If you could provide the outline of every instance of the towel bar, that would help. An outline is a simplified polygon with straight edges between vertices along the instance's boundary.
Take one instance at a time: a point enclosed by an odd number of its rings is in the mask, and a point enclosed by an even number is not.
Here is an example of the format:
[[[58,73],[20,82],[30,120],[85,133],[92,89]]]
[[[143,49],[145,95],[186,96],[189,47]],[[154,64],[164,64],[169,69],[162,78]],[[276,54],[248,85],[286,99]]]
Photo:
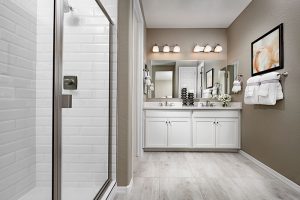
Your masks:
[[[283,77],[287,77],[288,76],[288,72],[282,72],[284,73],[280,73],[279,76]]]

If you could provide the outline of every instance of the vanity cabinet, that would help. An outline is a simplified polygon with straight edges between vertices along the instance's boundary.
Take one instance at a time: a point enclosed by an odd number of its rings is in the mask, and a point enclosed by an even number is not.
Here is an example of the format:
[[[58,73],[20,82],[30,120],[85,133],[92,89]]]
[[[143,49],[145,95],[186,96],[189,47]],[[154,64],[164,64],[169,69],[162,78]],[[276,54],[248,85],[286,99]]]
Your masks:
[[[147,148],[163,148],[167,149],[170,148],[174,149],[178,148],[213,149],[240,149],[240,112],[237,110],[192,110],[177,111],[153,110],[145,110],[145,124],[144,147]]]
[[[240,133],[239,129],[240,113],[239,111],[234,111],[230,110],[226,111],[221,110],[219,111],[194,111],[193,116],[193,146],[199,148],[208,148],[231,149],[240,149]]]
[[[145,136],[145,147],[150,148],[163,148],[170,147],[179,148],[188,147],[192,147],[191,121],[191,113],[187,111],[188,112],[176,112],[168,111],[170,112],[158,111],[146,111]]]
[[[203,148],[225,148],[235,149],[239,147],[238,140],[238,119],[234,118],[195,118],[193,121],[193,138],[194,136],[193,145],[194,147]]]

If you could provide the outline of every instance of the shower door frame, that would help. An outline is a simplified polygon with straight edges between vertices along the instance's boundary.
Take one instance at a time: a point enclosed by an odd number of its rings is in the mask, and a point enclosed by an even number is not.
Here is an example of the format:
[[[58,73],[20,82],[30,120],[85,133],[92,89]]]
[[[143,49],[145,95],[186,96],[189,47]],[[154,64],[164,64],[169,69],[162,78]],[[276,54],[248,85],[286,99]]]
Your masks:
[[[54,0],[54,20],[53,51],[53,92],[52,115],[52,200],[62,200],[61,193],[62,195],[62,183],[61,185],[62,177],[62,107],[62,91],[63,57],[64,17],[64,13],[63,0]],[[104,14],[109,22],[109,119],[108,156],[108,178],[101,188],[99,188],[99,192],[95,196],[94,200],[99,200],[110,185],[113,184],[112,177],[112,95],[112,80],[113,76],[112,61],[113,57],[112,55],[113,35],[114,27],[113,29],[114,24],[111,18],[102,3],[98,0],[94,0],[98,5],[101,10]]]

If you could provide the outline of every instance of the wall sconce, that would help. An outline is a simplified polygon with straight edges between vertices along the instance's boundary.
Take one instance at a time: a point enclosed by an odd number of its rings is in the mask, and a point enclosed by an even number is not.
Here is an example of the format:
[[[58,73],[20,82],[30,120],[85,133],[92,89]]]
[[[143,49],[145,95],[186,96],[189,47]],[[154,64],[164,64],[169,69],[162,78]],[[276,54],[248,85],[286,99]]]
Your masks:
[[[160,47],[161,47],[163,48],[162,52],[165,53],[173,52],[174,53],[180,53],[181,50],[179,45],[177,44],[173,47],[173,51],[171,51],[171,47],[170,46],[166,44],[163,46],[162,46],[159,47],[156,43],[152,48],[152,52],[154,53],[158,53],[160,52]]]
[[[207,45],[203,47],[197,44],[196,45],[194,48],[193,52],[198,53],[200,52],[209,53],[211,52],[218,53],[222,52],[223,49],[221,45],[219,43],[213,50],[212,46],[208,45]]]
[[[159,52],[159,46],[156,44],[155,44],[152,49],[152,52],[157,53]]]
[[[215,48],[214,51],[215,53],[219,53],[222,52],[223,49],[221,45],[218,44]]]

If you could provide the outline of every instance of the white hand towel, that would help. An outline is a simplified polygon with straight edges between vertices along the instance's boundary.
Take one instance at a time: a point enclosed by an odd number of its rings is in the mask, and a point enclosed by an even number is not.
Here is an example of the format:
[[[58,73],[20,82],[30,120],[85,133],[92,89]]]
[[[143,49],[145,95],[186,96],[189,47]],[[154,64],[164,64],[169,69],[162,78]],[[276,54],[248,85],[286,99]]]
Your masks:
[[[203,98],[212,98],[212,93],[211,89],[205,89],[207,90],[203,90]]]
[[[217,87],[213,87],[212,94],[213,96],[217,95],[218,88]]]
[[[266,105],[274,105],[276,104],[277,96],[277,83],[262,83],[259,89],[258,96],[259,94],[259,104]]]
[[[263,105],[275,105],[277,100],[279,100],[283,99],[282,87],[280,81],[279,83],[280,75],[278,72],[272,72],[262,76],[261,81],[261,85],[259,89],[258,96],[259,94],[259,103]]]
[[[275,99],[279,100],[282,100],[284,97],[282,89],[282,86],[280,82],[278,83],[277,84],[277,98]]]
[[[241,81],[237,80],[236,79],[233,83],[232,93],[233,91],[233,93],[237,93],[241,91]]]
[[[247,81],[247,86],[245,90],[245,94],[244,99],[245,104],[259,104],[258,92],[259,88],[259,87],[261,76],[256,76],[249,78]]]

